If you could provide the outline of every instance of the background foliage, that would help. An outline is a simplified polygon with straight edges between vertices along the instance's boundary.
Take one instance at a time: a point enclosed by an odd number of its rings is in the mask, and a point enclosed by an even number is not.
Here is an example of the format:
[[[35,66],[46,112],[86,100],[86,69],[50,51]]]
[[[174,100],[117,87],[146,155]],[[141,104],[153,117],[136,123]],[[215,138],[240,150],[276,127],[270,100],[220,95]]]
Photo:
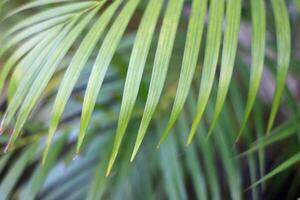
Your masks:
[[[2,0],[0,4],[1,24],[0,61],[1,122],[0,199],[183,199],[296,199],[300,196],[299,153],[299,57],[300,53],[299,38],[299,17],[300,1],[272,0],[268,1],[216,0],[187,1],[183,0],[113,0],[86,1],[66,0],[38,0],[32,1]]]

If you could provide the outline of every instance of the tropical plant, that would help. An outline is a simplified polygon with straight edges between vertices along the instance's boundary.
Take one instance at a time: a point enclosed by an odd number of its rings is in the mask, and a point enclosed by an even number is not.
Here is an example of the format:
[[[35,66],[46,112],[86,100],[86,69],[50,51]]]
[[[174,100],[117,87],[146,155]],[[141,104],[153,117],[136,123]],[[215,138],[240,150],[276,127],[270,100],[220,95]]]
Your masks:
[[[39,0],[27,1],[1,0],[0,5],[0,67],[0,103],[1,109],[0,140],[2,147],[0,161],[0,199],[218,199],[294,199],[300,196],[299,143],[300,118],[298,105],[300,72],[299,63],[299,19],[300,1],[270,0],[253,0],[249,1],[235,0],[87,0]]]

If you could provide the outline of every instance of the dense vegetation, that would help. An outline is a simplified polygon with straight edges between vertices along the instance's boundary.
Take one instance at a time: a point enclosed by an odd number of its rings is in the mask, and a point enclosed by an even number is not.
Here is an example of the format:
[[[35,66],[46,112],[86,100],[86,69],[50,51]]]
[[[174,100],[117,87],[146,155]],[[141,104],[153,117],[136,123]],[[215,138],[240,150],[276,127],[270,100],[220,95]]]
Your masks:
[[[300,84],[300,0],[293,0],[165,0],[26,0],[0,0],[0,140],[1,147],[0,164],[0,199],[177,199],[297,199],[300,195],[300,134],[300,117],[299,112]]]

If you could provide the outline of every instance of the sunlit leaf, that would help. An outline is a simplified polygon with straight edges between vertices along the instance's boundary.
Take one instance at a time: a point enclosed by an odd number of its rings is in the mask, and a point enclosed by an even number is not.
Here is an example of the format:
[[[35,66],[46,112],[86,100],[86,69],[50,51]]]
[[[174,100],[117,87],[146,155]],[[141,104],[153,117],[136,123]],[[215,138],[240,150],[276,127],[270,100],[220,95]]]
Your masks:
[[[206,45],[204,62],[203,67],[201,80],[199,93],[197,105],[197,109],[195,117],[192,124],[187,143],[191,143],[199,123],[201,120],[211,93],[212,88],[218,61],[219,51],[221,43],[222,26],[224,9],[224,0],[212,0],[210,5],[209,16],[208,32]]]
[[[276,85],[275,91],[272,103],[271,111],[267,127],[267,132],[268,134],[273,125],[277,111],[279,107],[280,102],[283,90],[284,90],[285,82],[287,77],[290,60],[291,48],[291,33],[288,13],[285,0],[272,0],[271,2],[275,19],[275,23],[277,43],[277,62],[278,66],[277,70]]]
[[[127,73],[126,80],[123,93],[123,98],[119,117],[119,121],[116,133],[116,138],[122,138],[125,132],[129,122],[134,106],[138,93],[144,69],[146,61],[150,47],[152,41],[153,35],[163,2],[159,0],[150,0],[141,22],[141,25],[138,30],[134,46],[131,55]],[[137,151],[135,147],[131,160],[133,159]]]
[[[182,63],[182,67],[176,95],[170,118],[159,142],[159,146],[167,136],[170,130],[176,121],[183,107],[187,97],[192,81],[195,71],[199,54],[201,44],[202,36],[204,25],[204,21],[206,14],[207,5],[207,1],[206,0],[202,1],[193,1],[190,19],[189,22],[189,26],[187,31],[187,35],[184,54]]]
[[[176,1],[172,0],[168,2],[168,3],[160,32],[160,34],[155,56],[150,84],[146,103],[141,123],[139,129],[135,146],[135,152],[139,148],[149,125],[152,117],[159,102],[160,97],[162,92],[166,77],[168,69],[173,47],[178,25],[183,4],[183,0]],[[121,143],[122,138],[118,138],[116,145],[115,151],[113,156],[116,157],[118,149]]]
[[[217,97],[214,114],[211,123],[210,128],[208,132],[208,138],[213,130],[216,124],[218,118],[222,109],[229,87],[232,75],[237,48],[239,28],[240,24],[241,10],[241,0],[231,0],[226,2],[226,26],[224,36],[223,48],[222,52],[221,69]]]
[[[242,123],[237,140],[238,140],[242,133],[245,127],[255,101],[259,87],[262,75],[264,62],[265,43],[266,21],[265,5],[264,1],[256,0],[251,1],[251,6],[252,28],[252,47],[251,51],[252,57],[252,61],[249,87],[247,103],[246,104],[245,112]]]

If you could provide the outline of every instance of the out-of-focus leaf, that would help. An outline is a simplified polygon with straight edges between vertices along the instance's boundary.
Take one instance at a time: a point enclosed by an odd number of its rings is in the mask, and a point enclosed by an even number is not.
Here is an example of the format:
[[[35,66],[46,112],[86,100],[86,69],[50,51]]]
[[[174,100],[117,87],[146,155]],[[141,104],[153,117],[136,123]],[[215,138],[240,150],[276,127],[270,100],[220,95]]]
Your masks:
[[[85,95],[83,104],[82,119],[82,125],[85,129],[84,123],[88,123],[88,122],[91,117],[99,91],[100,91],[103,81],[112,58],[118,45],[129,22],[136,8],[139,3],[139,0],[133,0],[128,2],[127,2],[109,31],[106,36],[99,51],[95,62],[89,79],[87,89]],[[80,139],[82,141],[84,135],[82,134]],[[80,145],[77,149],[79,150]],[[79,141],[79,145],[81,141],[80,141]]]
[[[193,144],[192,143],[186,151],[186,158],[187,166],[189,170],[188,171],[193,181],[195,189],[196,194],[198,198],[198,199],[202,199],[204,200],[208,199],[208,195],[206,191],[207,188],[205,178],[204,172],[198,158],[196,145]],[[179,126],[178,132],[181,136],[182,144],[185,144],[185,138],[182,134],[188,131],[188,127],[183,115],[179,117],[178,124],[178,128]]]
[[[61,41],[53,55],[49,58],[41,70],[38,77],[35,80],[30,90],[27,95],[25,100],[21,107],[15,128],[15,134],[16,134],[12,140],[16,139],[16,136],[23,126],[30,112],[34,106],[39,97],[48,83],[54,72],[55,72],[56,68],[68,51],[78,36],[83,30],[97,12],[97,9],[94,9],[82,19],[79,22],[69,33],[68,36]],[[73,26],[72,22],[65,30],[68,32]],[[74,22],[77,21],[75,17]]]
[[[37,75],[41,73],[40,66],[46,63],[47,56],[52,55],[53,52],[56,51],[56,47],[66,34],[67,34],[68,30],[67,28],[58,35],[58,37],[53,40],[53,43],[51,43],[44,49],[39,50],[43,52],[36,52],[41,54],[40,59],[38,62],[33,61],[35,66],[32,66],[32,70],[28,70],[27,73],[32,73],[25,77],[26,82],[24,80],[24,85],[20,84],[24,87],[18,87],[16,92],[14,93],[12,101],[11,101],[7,110],[7,114],[5,114],[6,118],[3,118],[4,122],[3,125],[10,123],[15,113],[18,109],[21,103],[22,104],[15,124],[13,132],[7,145],[4,151],[8,151],[10,145],[14,143],[24,125],[31,110],[34,105],[30,106],[30,102],[28,102],[28,98],[32,99],[34,96],[32,91],[32,88],[36,87],[35,82],[41,78]],[[34,90],[34,94],[38,96],[37,90]],[[26,78],[31,78],[27,80]]]
[[[247,150],[239,155],[238,157],[241,157],[252,153],[258,150],[267,146],[285,139],[293,135],[293,134],[297,134],[300,129],[300,123],[299,125],[300,116],[298,116],[288,121],[277,128],[273,131],[271,133],[273,134],[270,136],[266,136],[261,138],[257,141]]]
[[[64,109],[66,103],[77,80],[82,70],[95,47],[104,30],[116,8],[113,6],[98,19],[85,37],[81,43],[72,60],[61,83],[59,93],[58,91],[57,97],[54,104],[50,127],[49,134],[45,150],[43,159],[45,159],[49,147],[53,136],[55,132],[61,115]],[[76,32],[74,39],[78,36],[83,29],[89,22],[96,13],[100,7],[94,10],[92,15],[89,16],[79,29],[80,31]]]
[[[135,9],[139,2],[139,0],[134,0],[127,3],[117,18],[123,20],[116,20],[103,42],[102,46],[99,52],[93,67],[89,80],[86,92],[83,105],[82,118],[84,120],[89,120],[94,107],[100,89],[108,67],[113,55],[122,36]],[[60,89],[56,98],[53,110],[52,118],[50,126],[48,142],[46,148],[50,145],[51,138],[54,134],[56,128],[68,99],[84,65],[77,66],[77,59],[76,62],[72,62],[67,71],[61,85]],[[108,23],[110,18],[121,1],[116,1],[113,5],[114,7],[103,17],[104,22]],[[79,143],[79,146],[83,139],[84,134],[80,134]],[[80,52],[79,55],[86,56],[82,51],[83,55]],[[44,155],[47,156],[47,148]],[[82,46],[85,48],[90,46]]]
[[[4,83],[8,75],[16,63],[34,47],[45,37],[47,33],[43,33],[27,41],[18,48],[7,60],[3,65],[3,66],[0,72],[0,93],[3,89]]]
[[[294,0],[294,2],[297,6],[299,11],[300,9],[300,0]]]
[[[17,161],[14,162],[12,167],[9,170],[9,171],[1,182],[0,189],[0,199],[7,199],[12,191],[12,190],[26,166],[29,161],[32,160],[33,157],[36,149],[37,148],[37,144],[33,144],[24,151],[17,160]]]
[[[263,137],[264,125],[263,115],[261,102],[257,102],[256,106],[254,108],[254,113],[255,123],[257,134],[257,138],[259,138]],[[260,177],[264,176],[265,174],[266,157],[264,148],[260,148],[258,151],[259,167]],[[265,184],[262,184],[262,188],[264,189]]]
[[[250,188],[254,187],[263,182],[264,182],[269,179],[281,172],[292,166],[297,163],[300,162],[300,153],[298,153],[286,160],[274,169],[259,180],[251,185]]]
[[[232,103],[234,106],[234,112],[237,118],[239,123],[243,118],[243,110],[244,104],[241,92],[240,93],[238,81],[234,80],[232,82],[232,88],[230,92],[230,96],[232,101]],[[249,169],[250,182],[252,183],[256,181],[258,177],[257,174],[256,170],[257,166],[256,161],[254,155],[251,155],[247,156],[247,161],[248,167],[249,165],[247,172]],[[251,133],[249,127],[246,127],[245,132],[245,141],[248,145],[253,140],[251,136]],[[258,196],[259,196],[257,188],[253,188],[251,191],[252,197],[254,200],[258,200]],[[242,73],[244,76],[248,74],[246,73]],[[231,130],[232,134],[233,130]]]
[[[184,185],[184,181],[182,171],[181,164],[180,166],[176,151],[177,147],[177,143],[174,138],[175,137],[171,135],[170,140],[166,141],[166,145],[160,148],[159,157],[160,155],[160,166],[161,164],[163,178],[165,189],[167,193],[169,199],[179,200],[180,199],[187,199],[187,196]]]
[[[65,134],[64,136],[58,139],[53,146],[47,161],[45,165],[44,166],[40,165],[37,168],[31,178],[27,184],[27,185],[20,195],[20,199],[27,200],[33,200],[37,197],[36,196],[41,189],[45,180],[51,169],[55,164],[57,160],[57,158],[61,152],[62,148],[66,141],[66,139]]]
[[[32,36],[34,36],[33,38],[38,37],[34,34],[38,34],[38,33],[51,31],[51,28],[58,25],[67,23],[73,15],[65,15],[63,16],[47,20],[33,25],[25,28],[13,35],[14,36],[4,38],[3,40],[9,42],[4,43],[4,44],[1,49],[2,54],[3,53],[7,51],[9,49],[15,46],[22,41]]]
[[[4,168],[7,162],[11,155],[12,154],[6,154],[2,156],[1,155],[0,162],[0,171],[1,173]]]
[[[195,142],[200,149],[203,158],[205,170],[205,174],[207,179],[207,186],[212,196],[212,199],[220,200],[221,199],[220,192],[220,184],[218,181],[216,168],[216,164],[214,160],[214,150],[212,141],[205,141],[205,138],[203,134],[207,131],[204,127],[201,123],[197,130],[197,133]],[[193,92],[194,93],[189,96],[187,103],[189,112],[189,116],[193,116],[196,109],[196,102],[195,93]]]
[[[41,42],[34,47],[26,57],[21,60],[17,66],[13,74],[10,82],[17,82],[17,80],[22,79],[22,84],[15,86],[18,88],[10,88],[9,95],[11,95],[11,99],[9,102],[8,107],[6,113],[3,118],[1,125],[5,126],[10,123],[18,108],[23,101],[31,85],[39,71],[39,68],[44,62],[45,57],[50,53],[52,48],[56,41],[51,42],[60,31],[61,27],[56,27],[46,36],[45,36]],[[23,74],[21,69],[26,66],[30,66]],[[16,85],[15,83],[9,83]]]

